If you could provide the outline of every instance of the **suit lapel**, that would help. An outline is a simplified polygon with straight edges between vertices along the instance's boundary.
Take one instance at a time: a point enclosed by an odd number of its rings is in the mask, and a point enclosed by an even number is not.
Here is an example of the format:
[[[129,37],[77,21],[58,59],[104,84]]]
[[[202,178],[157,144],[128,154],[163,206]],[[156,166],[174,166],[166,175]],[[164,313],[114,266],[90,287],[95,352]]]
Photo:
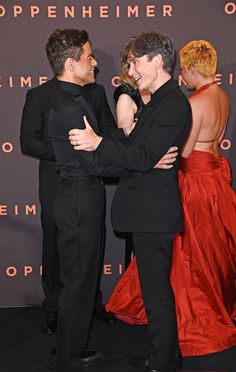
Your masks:
[[[137,122],[135,127],[129,136],[130,140],[133,140],[137,134],[144,124],[146,120],[150,114],[159,104],[165,97],[168,93],[168,92],[174,88],[178,88],[179,87],[178,83],[174,80],[170,79],[165,83],[158,89],[154,93],[150,101],[144,108],[141,113],[141,115]]]
[[[130,140],[133,140],[138,133],[140,129],[141,129],[144,124],[146,120],[150,114],[155,108],[155,106],[151,100],[143,109],[139,118],[136,123],[135,127],[129,136]]]

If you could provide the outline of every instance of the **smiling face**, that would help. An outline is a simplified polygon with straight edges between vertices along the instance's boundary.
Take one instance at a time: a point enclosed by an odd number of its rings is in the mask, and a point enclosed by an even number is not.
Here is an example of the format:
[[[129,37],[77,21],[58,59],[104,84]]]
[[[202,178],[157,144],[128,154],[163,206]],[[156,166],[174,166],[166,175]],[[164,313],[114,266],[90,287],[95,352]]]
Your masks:
[[[83,46],[82,48],[83,52],[80,57],[79,61],[77,61],[73,60],[73,77],[74,83],[78,84],[82,86],[95,82],[95,69],[97,65],[97,62],[93,56],[91,45],[88,41]]]
[[[130,51],[128,56],[129,70],[129,75],[133,78],[137,85],[139,90],[147,90],[151,92],[152,93],[154,93],[158,86],[158,75],[156,66],[157,66],[156,62],[157,56],[153,57],[152,60],[149,60],[147,55],[145,55],[141,57],[135,57]]]

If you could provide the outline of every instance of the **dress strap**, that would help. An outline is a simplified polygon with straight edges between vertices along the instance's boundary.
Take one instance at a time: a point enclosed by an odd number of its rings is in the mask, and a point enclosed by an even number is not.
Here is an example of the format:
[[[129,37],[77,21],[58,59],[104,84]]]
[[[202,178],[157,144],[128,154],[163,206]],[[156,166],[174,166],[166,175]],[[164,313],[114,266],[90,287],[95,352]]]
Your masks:
[[[218,138],[211,140],[199,140],[195,141],[198,143],[209,143],[214,142],[219,140],[219,136]]]

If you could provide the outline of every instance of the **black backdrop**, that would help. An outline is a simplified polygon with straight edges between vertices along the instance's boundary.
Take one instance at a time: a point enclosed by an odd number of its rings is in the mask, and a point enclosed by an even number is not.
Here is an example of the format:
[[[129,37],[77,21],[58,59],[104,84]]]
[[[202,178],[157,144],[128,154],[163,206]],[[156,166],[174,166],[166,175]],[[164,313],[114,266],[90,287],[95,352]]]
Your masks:
[[[93,45],[95,56],[99,64],[98,82],[105,86],[109,102],[113,110],[112,94],[119,69],[119,55],[123,44],[128,37],[145,30],[159,30],[171,36],[175,43],[177,49],[190,40],[203,38],[213,43],[218,51],[219,59],[217,80],[225,88],[231,98],[231,111],[228,128],[222,146],[222,152],[231,162],[234,179],[236,180],[236,161],[235,157],[236,143],[236,94],[235,90],[236,70],[235,33],[236,29],[236,2],[223,0],[168,0],[164,1],[152,0],[85,0],[55,0],[15,1],[0,1],[0,112],[1,118],[0,141],[0,300],[0,306],[21,306],[41,303],[42,295],[40,276],[41,266],[41,234],[39,217],[38,186],[38,161],[21,154],[19,144],[20,119],[27,89],[42,83],[52,76],[45,54],[44,47],[49,34],[57,28],[84,28],[89,32]],[[110,226],[109,207],[116,185],[106,185],[107,193],[107,239],[102,284],[105,302],[122,271],[124,257],[124,241],[115,236]],[[177,64],[175,76],[179,80],[179,69]],[[188,94],[184,86],[183,91]]]

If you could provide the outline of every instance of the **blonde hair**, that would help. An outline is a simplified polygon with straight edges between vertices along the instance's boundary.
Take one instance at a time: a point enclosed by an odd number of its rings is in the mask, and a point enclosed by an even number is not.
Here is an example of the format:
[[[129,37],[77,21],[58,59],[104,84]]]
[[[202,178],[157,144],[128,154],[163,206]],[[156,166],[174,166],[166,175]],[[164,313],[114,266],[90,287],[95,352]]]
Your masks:
[[[128,55],[130,48],[131,44],[135,37],[131,37],[125,44],[121,53],[120,63],[121,67],[120,80],[121,83],[127,83],[134,87],[135,88],[137,88],[136,84],[134,80],[131,76],[128,75],[129,67],[128,59]]]
[[[179,52],[180,62],[187,71],[192,65],[202,76],[210,76],[215,74],[217,66],[217,53],[215,49],[208,41],[204,40],[193,40],[182,47]]]
[[[137,88],[136,84],[134,79],[128,75],[128,72],[129,68],[128,63],[124,65],[123,64],[122,69],[120,75],[120,82],[123,83],[127,83],[135,88]]]

